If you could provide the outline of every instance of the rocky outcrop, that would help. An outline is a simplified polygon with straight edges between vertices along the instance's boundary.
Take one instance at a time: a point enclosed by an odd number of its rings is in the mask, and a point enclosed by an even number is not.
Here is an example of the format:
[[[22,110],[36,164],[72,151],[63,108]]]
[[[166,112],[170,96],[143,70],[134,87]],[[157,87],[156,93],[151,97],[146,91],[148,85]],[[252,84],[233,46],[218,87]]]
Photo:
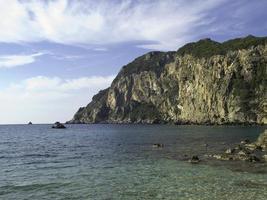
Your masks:
[[[261,148],[266,150],[267,152],[267,130],[265,130],[265,132],[261,134],[258,138],[258,139],[255,144],[256,145],[261,147]]]
[[[256,142],[251,143],[247,140],[241,141],[241,143],[237,146],[235,148],[231,148],[227,149],[224,153],[220,154],[208,155],[208,157],[214,158],[220,160],[237,160],[241,161],[258,162],[266,162],[267,160],[267,152],[266,154],[267,148],[267,130],[265,130],[265,132],[261,134],[258,138]]]
[[[66,128],[63,124],[59,122],[55,122],[55,123],[52,127],[52,128],[57,129],[65,129]]]
[[[267,109],[266,94],[267,38],[260,38],[249,36],[245,38],[231,40],[223,43],[219,43],[208,39],[201,40],[195,43],[191,43],[186,45],[175,52],[151,52],[140,57],[123,67],[109,88],[101,91],[93,97],[92,101],[85,107],[80,108],[73,118],[69,123],[170,123],[182,124],[185,123],[208,124],[246,123],[253,124],[267,124],[266,113]]]
[[[163,148],[164,146],[165,145],[160,143],[156,143],[151,146],[154,148]]]
[[[198,156],[194,155],[195,156],[191,156],[193,157],[189,160],[187,161],[193,164],[196,164],[200,162],[200,160]]]

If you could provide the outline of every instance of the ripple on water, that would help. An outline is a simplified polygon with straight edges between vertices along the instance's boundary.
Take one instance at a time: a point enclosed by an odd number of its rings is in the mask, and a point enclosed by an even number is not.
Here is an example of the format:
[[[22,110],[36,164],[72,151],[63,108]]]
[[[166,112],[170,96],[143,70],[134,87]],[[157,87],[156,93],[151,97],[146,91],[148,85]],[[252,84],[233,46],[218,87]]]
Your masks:
[[[51,130],[50,125],[37,125],[35,126],[0,126],[0,141],[9,141],[0,144],[0,199],[7,200],[21,199],[64,200],[68,199],[75,200],[91,199],[96,200],[110,199],[115,200],[134,200],[138,199],[151,200],[160,200],[164,199],[171,200],[199,200],[238,200],[249,199],[266,200],[267,192],[267,175],[263,165],[249,165],[242,163],[224,164],[223,162],[205,163],[196,166],[179,159],[181,155],[204,154],[207,150],[202,144],[209,143],[208,150],[222,150],[226,146],[221,143],[233,144],[240,141],[240,138],[248,138],[253,141],[263,129],[259,127],[217,127],[183,126],[107,125],[74,125],[63,131]],[[156,150],[151,147],[155,143],[163,143],[165,147],[160,150]]]

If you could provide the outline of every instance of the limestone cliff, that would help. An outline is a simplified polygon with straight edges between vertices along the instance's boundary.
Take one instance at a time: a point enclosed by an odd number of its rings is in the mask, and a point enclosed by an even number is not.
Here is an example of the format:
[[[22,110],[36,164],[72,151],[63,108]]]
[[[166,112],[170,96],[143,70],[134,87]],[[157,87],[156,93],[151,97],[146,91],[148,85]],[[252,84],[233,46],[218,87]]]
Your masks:
[[[201,40],[195,43],[189,43],[175,52],[150,52],[134,60],[134,61],[123,67],[109,88],[99,92],[86,107],[80,108],[73,118],[69,123],[177,123],[197,123],[201,124],[208,123],[222,124],[229,123],[250,123],[267,124],[266,112],[267,106],[266,95],[267,49],[267,38],[260,38],[252,36],[244,38],[236,39],[221,43],[216,42],[209,39]]]

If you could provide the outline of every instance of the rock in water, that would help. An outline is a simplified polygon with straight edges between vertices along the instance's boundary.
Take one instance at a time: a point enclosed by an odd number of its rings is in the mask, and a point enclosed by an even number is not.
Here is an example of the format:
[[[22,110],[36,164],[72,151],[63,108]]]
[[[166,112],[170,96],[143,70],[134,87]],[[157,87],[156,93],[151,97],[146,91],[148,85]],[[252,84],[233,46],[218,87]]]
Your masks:
[[[248,140],[243,140],[238,146],[232,149],[232,148],[227,149],[224,153],[208,156],[220,160],[239,160],[253,162],[258,162],[267,161],[267,155],[265,155],[267,144],[267,130],[265,130],[265,132],[261,134],[258,138],[256,142],[250,144]]]
[[[267,130],[265,130],[264,133],[263,133],[259,136],[257,142],[256,140],[256,145],[257,145],[262,148],[265,149],[267,149]]]
[[[65,129],[66,128],[62,123],[58,122],[56,122],[52,127],[52,128],[61,129]]]
[[[155,144],[154,143],[152,147],[155,148],[163,148],[164,146],[164,144],[156,143]]]
[[[258,157],[254,155],[250,155],[248,159],[249,162],[260,162],[261,161],[259,157],[258,159]]]
[[[32,125],[32,124],[31,120],[28,124],[28,125]]]
[[[73,118],[69,123],[151,123],[198,124],[227,124],[231,123],[254,124],[266,124],[267,121],[264,109],[266,105],[266,80],[267,74],[266,70],[267,62],[267,37],[262,38],[250,36],[220,43],[207,39],[185,45],[177,51],[171,52],[151,52],[134,60],[134,61],[123,67],[109,88],[101,91],[93,97],[92,101],[85,107],[80,108]]]
[[[192,157],[189,161],[191,163],[195,164],[200,162],[200,160],[198,156],[195,155],[193,156]]]
[[[242,139],[241,144],[249,144],[251,142],[247,139],[243,140]]]
[[[229,148],[225,151],[225,154],[231,154],[235,152],[235,149]]]

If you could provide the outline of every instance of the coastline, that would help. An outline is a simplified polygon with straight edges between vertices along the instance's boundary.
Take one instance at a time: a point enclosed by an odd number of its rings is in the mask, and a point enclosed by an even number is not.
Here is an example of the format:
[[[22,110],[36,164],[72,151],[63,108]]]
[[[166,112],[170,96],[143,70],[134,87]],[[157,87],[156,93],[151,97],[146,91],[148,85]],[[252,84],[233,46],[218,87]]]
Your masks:
[[[171,125],[191,125],[210,126],[267,126],[267,124],[265,123],[247,122],[233,122],[217,123],[205,122],[201,123],[197,122],[182,121],[176,122],[154,122],[150,123],[146,122],[116,122],[118,121],[110,122],[111,121],[107,122],[106,121],[100,122],[84,122],[69,120],[71,121],[66,121],[65,124],[121,124],[132,125],[136,124],[151,125],[166,125],[164,124]]]

